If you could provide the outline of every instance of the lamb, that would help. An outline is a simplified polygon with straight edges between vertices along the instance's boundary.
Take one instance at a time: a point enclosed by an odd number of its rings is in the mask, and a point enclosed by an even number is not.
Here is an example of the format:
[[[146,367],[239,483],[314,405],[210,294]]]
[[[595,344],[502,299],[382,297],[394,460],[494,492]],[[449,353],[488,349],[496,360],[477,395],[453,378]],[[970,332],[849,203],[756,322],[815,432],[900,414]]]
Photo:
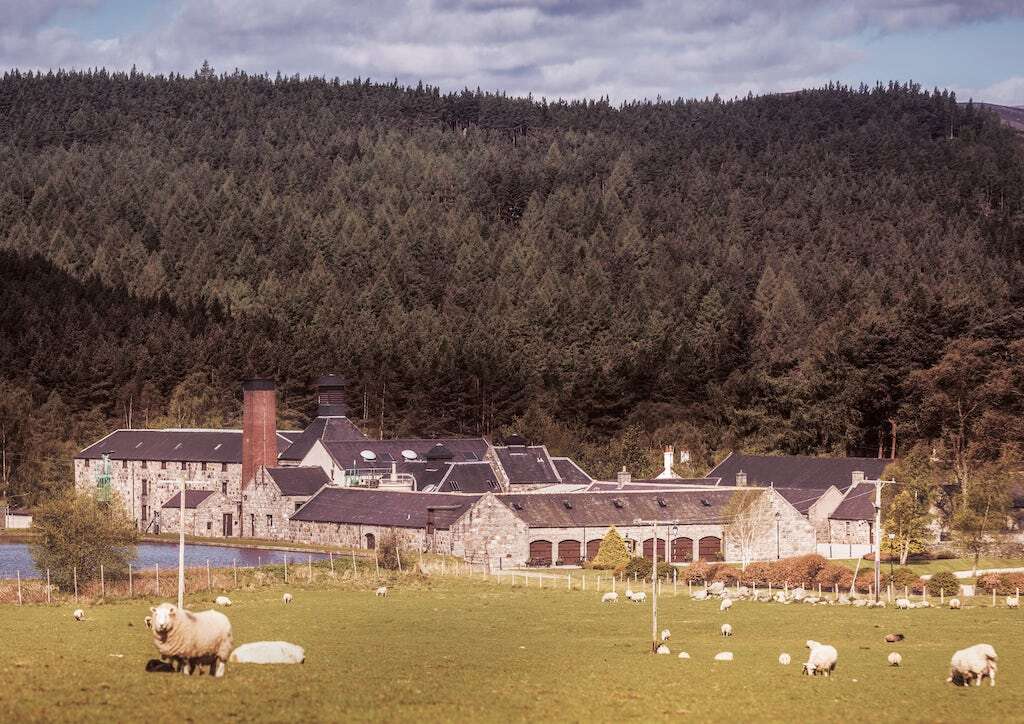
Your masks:
[[[961,602],[959,598],[951,598],[948,603],[950,610],[957,610],[961,609]]]
[[[381,586],[376,589],[375,594],[378,597],[387,597],[388,593],[388,589],[384,586]]]
[[[216,597],[215,601],[215,605],[227,607],[232,605],[232,601],[226,596],[221,596]]]
[[[798,587],[792,591],[792,599],[799,602],[803,600],[807,595],[806,591],[802,587]]]
[[[995,686],[995,679],[997,655],[993,647],[988,644],[977,644],[962,650],[956,651],[951,658],[951,672],[947,682],[957,685],[969,686],[973,679],[978,687],[984,677],[989,676],[990,686]]]
[[[218,611],[212,610],[194,613],[164,602],[158,607],[151,607],[154,642],[162,658],[179,663],[182,673],[190,674],[194,666],[209,664],[210,672],[217,677],[223,677],[225,670],[225,663],[229,658],[233,645],[231,624],[227,617]]]
[[[732,652],[725,651],[727,652],[721,652],[715,655],[714,658],[715,661],[733,661],[734,657]]]
[[[646,592],[641,591],[639,592],[634,592],[631,598],[629,599],[638,604],[645,602],[647,597]]]
[[[282,597],[282,601],[284,604],[288,604],[292,602],[293,598],[292,594],[285,592]]]
[[[670,650],[668,646],[663,643],[657,646],[656,653],[659,654],[670,654]]]
[[[720,611],[722,612],[726,611],[732,607],[733,603],[732,599],[726,598],[721,601],[720,607]]]
[[[703,601],[708,599],[709,595],[706,590],[701,589],[693,593],[692,598],[697,601]]]
[[[683,651],[685,652],[680,652],[678,656],[679,659],[689,659],[691,658],[688,652]]]
[[[671,635],[670,630],[666,628],[661,631],[661,641],[666,641],[670,639]]]
[[[1009,597],[1009,595],[1006,599],[1006,606],[1009,608],[1015,608],[1013,609],[1019,608],[1019,597],[1013,596],[1015,597]]]
[[[888,655],[887,660],[890,666],[897,667],[901,666],[902,660],[902,656],[897,652],[892,652]]]
[[[727,623],[723,623],[721,627],[721,636],[731,636],[733,632],[731,625]]]
[[[820,673],[827,677],[834,671],[837,663],[838,654],[835,648],[829,645],[825,645],[812,641],[808,641],[808,647],[810,650],[809,659],[804,665],[803,674],[814,676]],[[811,643],[818,644],[815,646],[810,646]]]
[[[601,603],[618,603],[618,594],[615,592],[608,592],[602,595]]]
[[[80,621],[84,620],[85,616],[85,612],[81,609],[77,609],[73,612],[73,616],[76,621]]]
[[[779,656],[778,660],[779,664],[786,666],[790,665],[791,661],[791,657],[788,653],[783,652]]]
[[[911,602],[906,598],[896,598],[895,605],[898,610],[908,610],[911,606]]]

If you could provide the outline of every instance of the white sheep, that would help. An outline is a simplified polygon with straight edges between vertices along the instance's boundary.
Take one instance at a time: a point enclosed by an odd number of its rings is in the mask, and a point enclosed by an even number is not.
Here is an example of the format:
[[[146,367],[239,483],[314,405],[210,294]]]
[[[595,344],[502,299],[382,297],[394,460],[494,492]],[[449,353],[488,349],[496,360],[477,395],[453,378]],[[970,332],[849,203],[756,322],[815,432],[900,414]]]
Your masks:
[[[951,598],[948,604],[949,608],[953,610],[957,610],[961,609],[961,602],[959,598]]]
[[[282,597],[282,601],[284,604],[288,604],[292,602],[293,598],[292,594],[285,592]]]
[[[895,605],[898,610],[906,610],[911,608],[911,602],[906,598],[896,598]]]
[[[802,587],[798,587],[792,591],[791,595],[792,599],[799,602],[803,600],[807,596],[807,592]]]
[[[976,686],[980,686],[983,678],[988,676],[990,680],[990,685],[995,687],[995,679],[997,654],[990,644],[978,644],[962,650],[956,651],[951,658],[951,673],[947,681],[956,685],[969,686],[972,680],[976,682]]]
[[[637,592],[634,592],[631,598],[632,602],[639,604],[645,602],[647,598],[646,592],[641,591]]]
[[[226,596],[221,595],[216,597],[215,601],[215,605],[227,607],[232,605],[232,601]]]
[[[709,596],[708,591],[702,589],[697,591],[692,594],[692,599],[698,601],[702,601],[707,600]]]
[[[890,666],[897,667],[901,666],[902,662],[902,656],[897,652],[892,652],[888,654],[887,660]]]
[[[629,600],[633,601],[634,592],[630,589],[632,588],[627,587],[624,593],[625,597]]]
[[[774,595],[774,600],[779,603],[786,603],[789,599],[787,595],[784,592],[780,591]]]
[[[733,603],[732,599],[726,598],[721,601],[720,606],[720,611],[723,612],[728,610],[732,607]]]
[[[804,665],[803,673],[814,676],[820,673],[827,677],[834,671],[837,663],[838,655],[837,651],[833,646],[827,645],[820,644],[810,648],[810,652],[808,660]],[[818,642],[808,642],[809,644]]]
[[[714,656],[714,661],[733,661],[734,657],[732,652],[727,651],[718,653]]]
[[[617,592],[608,592],[602,595],[601,604],[608,603],[617,603],[619,597]]]
[[[731,636],[733,632],[731,625],[727,623],[721,624],[721,636]]]
[[[376,589],[375,594],[378,597],[387,597],[388,593],[388,589],[384,586],[381,586]]]
[[[710,585],[709,590],[712,595],[720,595],[725,593],[725,586],[724,582],[720,581],[715,581]]]
[[[678,657],[680,659],[689,659],[691,658],[688,652],[679,652]]]
[[[658,654],[670,654],[670,650],[668,646],[663,643],[657,647],[656,652]]]
[[[852,607],[866,607],[869,603],[864,599],[855,599],[852,603]]]
[[[162,658],[178,663],[181,671],[187,675],[197,666],[208,664],[213,675],[219,677],[224,675],[226,662],[230,656],[233,644],[231,623],[223,613],[213,610],[193,613],[169,603],[164,603],[157,607],[151,607],[154,642]]]
[[[85,612],[81,609],[77,609],[73,612],[73,616],[76,621],[80,621],[84,620],[85,616]]]
[[[789,666],[791,662],[791,658],[790,654],[784,652],[779,655],[778,661],[780,665]]]
[[[1015,609],[1019,607],[1019,597],[1014,596],[1012,597],[1008,596],[1006,599],[1006,606],[1009,608],[1013,608]]]
[[[661,641],[668,641],[671,636],[670,630],[666,628],[661,631]]]

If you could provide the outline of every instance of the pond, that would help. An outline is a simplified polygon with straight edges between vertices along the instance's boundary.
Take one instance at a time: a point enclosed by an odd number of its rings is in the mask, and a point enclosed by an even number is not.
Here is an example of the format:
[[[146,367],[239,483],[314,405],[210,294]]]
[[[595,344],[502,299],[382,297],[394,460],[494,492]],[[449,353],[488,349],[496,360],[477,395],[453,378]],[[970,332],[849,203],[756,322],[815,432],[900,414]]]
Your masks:
[[[328,558],[326,553],[271,550],[265,548],[186,544],[185,549],[185,567],[196,567],[205,566],[208,560],[212,567],[230,567],[233,561],[239,566],[255,566],[261,564],[283,564],[287,555],[289,562],[305,562],[311,554],[314,561]],[[35,578],[40,576],[33,563],[28,544],[24,543],[0,543],[0,579],[14,578],[19,570],[22,578]],[[166,570],[177,569],[178,547],[176,543],[162,543],[146,542],[137,545],[137,554],[133,566],[136,570],[150,569],[157,565]]]

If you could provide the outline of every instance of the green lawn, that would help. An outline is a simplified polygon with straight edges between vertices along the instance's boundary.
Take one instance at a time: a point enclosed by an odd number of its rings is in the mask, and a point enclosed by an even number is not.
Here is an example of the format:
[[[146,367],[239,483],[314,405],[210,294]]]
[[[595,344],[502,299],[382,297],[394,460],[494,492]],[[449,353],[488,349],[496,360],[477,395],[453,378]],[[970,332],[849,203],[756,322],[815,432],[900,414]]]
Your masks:
[[[375,598],[370,580],[363,590],[293,588],[294,604],[280,603],[281,588],[229,593],[236,604],[228,610],[237,642],[283,638],[306,647],[308,659],[304,666],[264,667],[229,665],[225,679],[144,673],[143,666],[155,652],[142,620],[152,602],[131,601],[87,608],[87,621],[74,622],[71,606],[0,606],[4,646],[0,665],[5,721],[79,720],[84,721],[329,721],[662,720],[690,716],[698,720],[847,721],[866,716],[907,721],[1024,720],[1024,611],[973,607],[958,611],[935,609],[908,611],[737,602],[731,611],[720,614],[717,602],[696,603],[683,596],[661,598],[661,624],[672,629],[671,656],[649,655],[649,606],[599,604],[599,592],[500,586],[486,582],[436,578],[424,587],[393,585],[388,599]],[[944,683],[953,650],[979,642],[991,642],[1000,653],[998,687],[963,690]],[[841,654],[836,675],[830,679],[801,677],[798,663],[782,668],[776,659],[783,650],[802,662],[808,637],[835,645]],[[904,668],[888,668],[885,657],[891,649],[903,653]],[[890,631],[904,632],[907,641],[889,646],[881,639]],[[190,598],[190,608],[207,608],[215,593]],[[719,624],[728,621],[736,631],[731,640],[719,636]],[[733,650],[734,662],[712,662],[714,653]],[[689,651],[692,660],[677,659],[679,650]]]
[[[933,574],[943,571],[973,571],[974,559],[966,558],[955,559],[935,560],[916,562],[909,562],[907,566],[920,575]],[[978,564],[978,569],[999,568],[1024,568],[1024,560],[1017,558],[1006,558],[982,557]],[[860,565],[861,571],[872,569],[873,561],[862,560]],[[856,559],[842,560],[835,561],[846,565],[852,569],[856,567]],[[888,572],[890,563],[884,560],[881,565],[883,572]],[[893,567],[899,567],[898,562],[894,562]]]

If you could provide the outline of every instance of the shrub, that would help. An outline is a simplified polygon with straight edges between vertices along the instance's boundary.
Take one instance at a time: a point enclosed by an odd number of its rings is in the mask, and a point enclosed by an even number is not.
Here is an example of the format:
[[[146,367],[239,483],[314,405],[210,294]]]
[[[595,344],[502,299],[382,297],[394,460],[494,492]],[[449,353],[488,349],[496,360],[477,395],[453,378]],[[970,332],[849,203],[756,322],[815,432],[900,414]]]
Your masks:
[[[128,517],[116,496],[109,502],[101,502],[92,496],[72,489],[38,507],[35,512],[33,526],[39,533],[39,538],[30,549],[38,571],[50,570],[52,583],[68,589],[73,585],[76,570],[79,584],[99,578],[101,564],[106,575],[112,578],[127,574],[129,563],[134,559],[139,535],[133,520]]]
[[[857,576],[855,584],[855,591],[862,593],[867,593],[873,589],[874,583],[874,573],[870,570],[863,571]]]
[[[903,567],[895,569],[891,576],[885,573],[881,578],[883,590],[891,584],[893,588],[894,595],[903,596],[906,589],[913,593],[922,593],[924,589],[924,583],[916,573],[910,568]]]
[[[767,586],[771,579],[772,572],[771,565],[767,562],[755,562],[748,565],[741,575],[741,581],[748,585],[756,584],[759,586]]]
[[[853,580],[853,572],[847,567],[837,563],[829,562],[819,570],[813,581],[814,585],[820,585],[823,590],[833,590],[838,585],[840,589],[848,590]]]
[[[639,556],[632,558],[618,571],[630,579],[635,575],[640,579],[650,577],[653,566],[652,562],[648,559]]]
[[[998,589],[1000,581],[1000,574],[990,573],[978,576],[976,584],[978,589],[988,592]]]
[[[710,582],[713,571],[711,566],[707,562],[698,559],[683,570],[683,577],[686,582],[691,583],[701,583]]]
[[[713,566],[713,571],[710,571],[711,581],[719,581],[729,585],[736,584],[740,579],[742,574],[740,570],[732,566],[726,565]]]
[[[630,561],[630,555],[624,540],[613,525],[606,533],[601,542],[598,551],[591,564],[594,569],[613,570],[625,565]]]
[[[990,573],[979,576],[977,580],[977,587],[980,589],[990,593],[994,590],[998,595],[1016,595],[1018,589],[1024,590],[1024,574],[1018,573],[1008,573],[1000,574]]]
[[[933,560],[945,560],[954,559],[958,557],[954,551],[944,548],[934,550],[930,554],[930,558]]]
[[[672,564],[665,562],[660,562],[658,565],[658,574],[659,578],[672,579],[675,568]]]
[[[787,583],[791,587],[802,586],[809,587],[818,573],[828,562],[825,557],[815,554],[806,555],[782,559],[771,564],[773,575],[773,583],[781,586]]]
[[[402,568],[411,568],[413,557],[407,548],[405,538],[394,530],[389,530],[381,536],[376,552],[379,567],[388,570],[398,570]]]
[[[928,593],[933,596],[939,596],[941,591],[947,596],[956,596],[959,592],[959,581],[953,573],[948,571],[945,571],[934,574],[928,581],[927,586]]]

